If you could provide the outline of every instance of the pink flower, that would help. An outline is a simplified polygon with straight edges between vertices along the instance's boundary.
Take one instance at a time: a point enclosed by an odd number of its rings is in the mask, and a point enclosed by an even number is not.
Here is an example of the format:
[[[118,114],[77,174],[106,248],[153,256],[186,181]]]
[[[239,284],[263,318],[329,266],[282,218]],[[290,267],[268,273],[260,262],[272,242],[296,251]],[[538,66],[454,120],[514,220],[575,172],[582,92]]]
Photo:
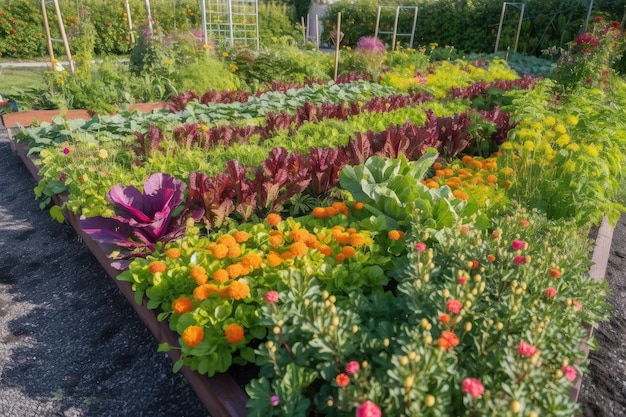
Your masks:
[[[522,265],[526,263],[526,257],[522,255],[519,255],[514,257],[514,261],[515,265]]]
[[[273,290],[271,290],[266,293],[264,297],[265,301],[271,304],[273,304],[277,302],[279,298],[279,294],[277,291]]]
[[[381,417],[382,413],[380,409],[374,402],[368,400],[357,407],[356,412],[356,417]]]
[[[70,153],[70,152],[69,148],[65,147],[63,150],[63,153],[66,155]]]
[[[380,39],[372,37],[361,37],[357,42],[356,50],[369,52],[376,53],[383,52],[385,51],[385,47],[383,43]]]
[[[463,276],[462,276],[458,278],[457,279],[457,283],[462,285],[466,283],[467,281],[467,277]]]
[[[536,347],[530,344],[523,341],[520,341],[520,342],[517,349],[519,354],[523,356],[530,357],[534,355],[538,350]]]
[[[351,361],[347,363],[345,367],[346,373],[349,375],[353,375],[360,370],[360,366],[359,362],[355,361]]]
[[[279,404],[280,400],[279,396],[275,395],[274,395],[270,397],[270,401],[271,405],[275,407]]]
[[[422,252],[426,250],[427,246],[424,242],[420,242],[415,244],[415,248],[418,252]]]
[[[528,248],[528,243],[524,241],[520,240],[514,240],[511,245],[512,249],[515,250],[524,250]]]
[[[462,308],[463,307],[463,303],[458,300],[452,299],[451,299],[447,301],[447,306],[446,304],[448,311],[449,311],[454,314],[458,314]]]
[[[557,290],[555,288],[551,287],[550,287],[546,289],[545,292],[546,297],[550,298],[554,298],[557,294]]]
[[[577,372],[575,368],[571,366],[567,365],[568,366],[563,366],[562,370],[564,375],[568,380],[573,382],[576,378],[577,376]]]
[[[474,398],[475,398],[483,394],[485,390],[483,385],[479,379],[473,378],[465,378],[462,383],[462,388],[463,392],[468,393]]]
[[[530,225],[529,221],[525,220],[520,220],[519,224],[523,227],[528,227]]]

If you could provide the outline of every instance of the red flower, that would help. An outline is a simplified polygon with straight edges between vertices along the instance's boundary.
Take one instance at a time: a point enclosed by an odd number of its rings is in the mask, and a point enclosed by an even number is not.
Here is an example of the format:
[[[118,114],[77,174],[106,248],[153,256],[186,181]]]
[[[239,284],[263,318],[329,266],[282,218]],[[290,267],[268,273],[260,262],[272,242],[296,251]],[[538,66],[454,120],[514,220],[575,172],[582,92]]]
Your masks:
[[[564,375],[568,380],[573,382],[576,378],[577,376],[577,372],[575,368],[571,366],[567,365],[568,366],[563,366],[562,370]]]
[[[517,349],[519,354],[523,356],[530,357],[534,355],[538,350],[536,347],[530,344],[523,341],[520,341],[520,342]]]
[[[555,288],[551,287],[550,287],[546,289],[545,292],[546,297],[550,298],[554,298],[557,294],[557,290]]]
[[[382,413],[380,409],[374,402],[368,400],[363,403],[357,407],[356,412],[356,417],[381,417]]]
[[[449,315],[444,313],[445,314],[441,314],[438,319],[442,324],[446,324],[450,322],[450,317]]]
[[[561,276],[561,272],[557,269],[551,269],[550,271],[550,275],[556,279],[560,278]]]
[[[457,346],[459,344],[459,340],[455,333],[448,331],[443,331],[440,338],[438,340],[438,344],[439,348],[446,350],[448,350],[453,347]]]
[[[462,383],[462,388],[463,392],[468,393],[474,398],[475,398],[483,394],[485,390],[483,385],[479,379],[473,378],[465,378]]]
[[[466,283],[467,281],[467,277],[463,276],[462,276],[458,278],[457,279],[457,283],[462,285]]]
[[[422,252],[426,250],[427,247],[425,243],[423,242],[419,242],[415,244],[415,248],[418,252]]]
[[[524,241],[520,240],[514,240],[511,245],[512,249],[515,250],[524,250],[528,248],[528,243]]]
[[[526,257],[522,255],[517,255],[519,256],[515,256],[514,261],[515,265],[522,265],[526,263]]]
[[[341,373],[336,376],[336,381],[337,385],[341,387],[345,387],[349,384],[350,380],[350,378],[347,374],[343,373]]]
[[[448,311],[449,311],[454,314],[458,314],[462,308],[463,307],[463,303],[458,300],[453,299],[449,299],[451,300],[448,300],[446,306]]]

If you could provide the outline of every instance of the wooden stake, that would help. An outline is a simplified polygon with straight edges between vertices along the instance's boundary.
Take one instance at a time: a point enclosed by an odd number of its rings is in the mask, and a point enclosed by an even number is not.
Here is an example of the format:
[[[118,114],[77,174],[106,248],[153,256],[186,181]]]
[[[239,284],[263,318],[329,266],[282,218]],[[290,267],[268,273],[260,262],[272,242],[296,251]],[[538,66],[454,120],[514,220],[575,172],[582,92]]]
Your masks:
[[[133,45],[135,42],[135,38],[133,30],[132,20],[130,7],[129,4],[129,0],[125,0],[125,5],[129,30],[131,42]]]
[[[48,53],[49,53],[52,70],[53,72],[55,69],[55,58],[53,49],[50,29],[46,11],[45,0],[41,0],[42,15],[46,34],[47,42]]]
[[[341,41],[342,40],[341,33],[341,12],[338,12],[337,19],[337,24],[336,28],[337,40],[335,43],[335,53],[334,76],[334,81],[336,81],[338,76],[339,53]]]
[[[53,2],[55,9],[57,20],[59,27],[63,43],[66,53],[71,74],[74,74],[75,71],[71,53],[68,40],[66,34],[62,16],[59,5],[58,0],[54,0]]]

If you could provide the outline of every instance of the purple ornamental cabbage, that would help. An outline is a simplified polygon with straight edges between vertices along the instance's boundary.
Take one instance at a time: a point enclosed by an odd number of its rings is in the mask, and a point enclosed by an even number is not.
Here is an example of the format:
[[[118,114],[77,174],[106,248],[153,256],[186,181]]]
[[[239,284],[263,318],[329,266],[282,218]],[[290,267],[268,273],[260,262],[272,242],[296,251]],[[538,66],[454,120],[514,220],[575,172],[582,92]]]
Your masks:
[[[157,242],[165,243],[180,237],[184,232],[184,223],[187,213],[182,213],[176,217],[174,213],[184,199],[185,183],[168,174],[158,173],[152,175],[144,181],[143,193],[133,186],[123,187],[119,184],[115,186],[107,193],[106,198],[113,206],[116,214],[110,218],[102,217],[81,218],[80,223],[81,228],[95,241],[105,244],[112,244],[122,248],[129,248],[120,254],[120,258],[128,258],[136,256],[145,256],[141,251],[146,249],[150,251],[155,251]],[[201,217],[204,210],[197,210],[190,214],[197,222]],[[129,262],[117,263],[117,266],[127,265]]]

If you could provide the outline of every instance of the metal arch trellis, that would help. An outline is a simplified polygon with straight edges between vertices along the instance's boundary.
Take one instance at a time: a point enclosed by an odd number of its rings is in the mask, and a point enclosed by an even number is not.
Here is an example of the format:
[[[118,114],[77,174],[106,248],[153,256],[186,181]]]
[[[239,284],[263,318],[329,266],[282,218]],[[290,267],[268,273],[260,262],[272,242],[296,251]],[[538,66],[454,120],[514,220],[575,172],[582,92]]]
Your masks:
[[[206,45],[210,39],[227,43],[231,46],[241,43],[259,48],[258,20],[258,0],[200,0],[200,6],[202,15],[203,39]]]

